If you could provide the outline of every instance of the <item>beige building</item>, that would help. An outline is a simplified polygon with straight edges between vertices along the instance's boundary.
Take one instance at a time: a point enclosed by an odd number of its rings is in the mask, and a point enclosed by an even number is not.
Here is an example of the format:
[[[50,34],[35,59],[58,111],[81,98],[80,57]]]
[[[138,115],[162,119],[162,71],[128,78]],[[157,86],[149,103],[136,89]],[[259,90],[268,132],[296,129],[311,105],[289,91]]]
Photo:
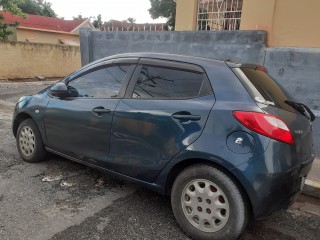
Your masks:
[[[315,48],[320,48],[320,28],[316,26],[320,21],[320,0],[314,0],[303,1],[299,0],[177,0],[176,27],[176,31],[197,31],[220,30],[265,30],[268,34],[268,46],[308,47]]]
[[[0,12],[4,17],[4,21],[7,23],[12,23],[19,22],[20,24],[16,27],[12,27],[13,34],[9,38],[10,41],[28,42],[37,43],[62,44],[78,46],[80,45],[79,34],[79,30],[82,28],[94,28],[89,19],[79,20],[67,20],[49,17],[28,14],[26,19],[11,14],[11,13],[0,11]]]

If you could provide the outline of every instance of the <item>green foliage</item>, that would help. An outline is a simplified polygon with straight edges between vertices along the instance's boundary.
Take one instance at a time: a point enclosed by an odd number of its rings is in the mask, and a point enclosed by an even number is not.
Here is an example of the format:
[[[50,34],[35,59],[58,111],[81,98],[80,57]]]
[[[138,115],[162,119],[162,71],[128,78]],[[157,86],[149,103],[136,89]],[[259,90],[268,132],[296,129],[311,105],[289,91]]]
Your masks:
[[[22,0],[24,1],[20,2],[17,6],[21,9],[23,13],[38,15],[50,17],[57,17],[57,15],[52,8],[52,4],[49,2],[42,0]]]
[[[100,28],[103,24],[102,19],[102,17],[100,13],[97,17],[91,17],[93,16],[87,17],[82,16],[81,12],[80,14],[76,15],[78,16],[73,16],[73,20],[84,20],[89,19],[92,24],[95,28],[100,29]]]
[[[23,12],[21,10],[18,6],[18,4],[19,4],[25,1],[26,0],[0,0],[0,9],[1,7],[3,11],[9,12],[15,15],[23,16]]]
[[[25,0],[0,0],[0,9],[2,8],[3,11],[13,13],[11,14],[17,15],[22,17],[26,17],[18,6],[18,4],[23,2]],[[2,14],[0,14],[0,40],[8,40],[8,37],[13,33],[10,29],[10,27],[14,27],[18,25],[20,23],[18,22],[8,23],[4,23],[4,18]]]
[[[57,17],[57,15],[52,8],[52,4],[49,2],[44,1],[42,4],[43,8],[43,16],[53,17]]]
[[[127,20],[128,22],[132,24],[136,22],[136,19],[135,19],[131,17],[130,16]]]
[[[92,22],[94,23],[92,23],[95,28],[100,29],[100,28],[102,25],[103,24],[101,14],[99,14],[95,20]]]
[[[167,23],[169,26],[174,28],[175,24],[176,12],[176,1],[174,0],[150,0],[151,4],[151,9],[150,7],[149,12],[152,18],[155,19],[160,18],[158,17],[163,17],[168,19]]]
[[[77,15],[79,16],[73,16],[73,20],[85,20],[86,18],[82,16],[81,12],[80,14]]]
[[[4,41],[8,40],[8,38],[12,33],[13,35],[13,31],[9,29],[11,28],[9,27],[14,27],[18,25],[19,23],[20,22],[12,23],[8,24],[4,23],[1,22],[3,20],[2,17],[3,16],[0,16],[0,40]]]

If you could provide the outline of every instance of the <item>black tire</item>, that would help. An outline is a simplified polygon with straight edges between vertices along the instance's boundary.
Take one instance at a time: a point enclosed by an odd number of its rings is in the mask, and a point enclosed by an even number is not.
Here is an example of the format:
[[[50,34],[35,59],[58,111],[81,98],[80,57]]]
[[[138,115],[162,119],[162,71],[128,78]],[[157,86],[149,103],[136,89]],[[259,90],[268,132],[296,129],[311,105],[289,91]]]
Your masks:
[[[35,163],[43,161],[46,159],[46,153],[42,139],[38,128],[35,122],[31,119],[25,119],[19,126],[18,131],[17,129],[16,141],[18,150],[20,155],[25,162],[31,163]]]
[[[238,238],[245,228],[249,219],[249,208],[245,197],[241,193],[241,191],[230,177],[218,169],[208,165],[203,165],[197,164],[189,167],[182,171],[177,177],[174,182],[171,193],[171,203],[174,214],[177,221],[183,230],[194,239],[207,240],[220,240],[234,239]],[[200,203],[194,201],[196,208],[194,214],[201,214],[202,217],[209,213],[211,214],[211,210],[206,209],[206,213],[200,211],[204,205],[197,205],[202,203],[202,198],[196,197],[194,196],[203,196],[194,189],[194,187],[197,183],[200,188],[211,190],[210,182],[214,184],[213,191],[217,190],[215,187],[219,188],[220,193],[223,193],[227,200],[227,211],[222,213],[230,212],[224,222],[217,231],[214,230],[217,225],[211,220],[205,220],[201,221],[201,217],[191,217],[193,214],[193,207],[183,206],[183,201],[192,201],[197,198]],[[188,191],[188,189],[195,191],[195,195],[191,197],[184,191]],[[214,232],[209,232],[201,230],[206,226],[210,228],[209,231],[216,231]],[[202,227],[197,227],[193,225],[197,224],[201,222],[203,223]],[[186,215],[189,210],[191,212],[189,221]],[[216,206],[214,203],[206,199],[212,206]],[[207,219],[214,219],[213,215],[209,215]],[[206,184],[201,186],[201,181],[204,180]],[[217,199],[216,194],[212,199]],[[182,199],[182,195],[187,200]],[[205,221],[208,225],[204,225]],[[191,221],[195,218],[194,222]],[[207,187],[209,183],[209,189]],[[222,201],[225,201],[223,197]]]

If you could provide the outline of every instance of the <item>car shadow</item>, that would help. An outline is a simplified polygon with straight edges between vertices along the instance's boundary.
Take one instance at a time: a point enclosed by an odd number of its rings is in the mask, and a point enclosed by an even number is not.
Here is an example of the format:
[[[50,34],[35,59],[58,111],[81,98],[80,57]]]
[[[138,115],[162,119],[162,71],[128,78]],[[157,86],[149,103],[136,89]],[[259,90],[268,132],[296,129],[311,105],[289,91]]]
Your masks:
[[[81,224],[73,226],[53,236],[53,239],[90,239],[93,235],[99,239],[191,239],[182,230],[176,221],[172,211],[169,197],[161,195],[147,189],[136,186],[137,190],[133,193],[117,200],[111,205],[103,209],[94,215],[86,219]],[[239,239],[243,240],[266,239],[282,240],[299,239],[299,235],[307,237],[304,239],[316,239],[316,231],[310,229],[306,232],[307,227],[303,224],[297,225],[298,220],[301,222],[306,220],[310,221],[310,216],[295,216],[296,213],[286,211],[274,215],[264,220],[256,221],[250,221],[246,229]],[[85,183],[91,182],[89,185],[81,186],[84,181],[78,181],[78,187],[88,191],[86,197],[91,197],[97,192],[88,190],[98,184],[101,190],[99,194],[104,194],[111,189],[119,188],[130,183],[99,171],[65,159],[52,154],[47,168],[52,170],[56,168],[60,169],[65,174],[71,176],[76,172],[81,176],[85,176]],[[315,219],[316,226],[320,226],[320,221]],[[104,179],[99,181],[96,179]]]

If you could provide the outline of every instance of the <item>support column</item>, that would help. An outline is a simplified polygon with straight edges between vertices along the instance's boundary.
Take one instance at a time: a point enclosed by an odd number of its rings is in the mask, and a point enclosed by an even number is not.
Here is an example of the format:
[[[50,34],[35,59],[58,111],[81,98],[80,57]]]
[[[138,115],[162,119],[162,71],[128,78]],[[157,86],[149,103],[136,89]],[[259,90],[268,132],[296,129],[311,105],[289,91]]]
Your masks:
[[[198,4],[198,0],[177,0],[176,3],[177,3],[176,14],[176,21],[175,30],[178,31],[194,31],[196,30],[197,22],[196,24],[197,18]]]

